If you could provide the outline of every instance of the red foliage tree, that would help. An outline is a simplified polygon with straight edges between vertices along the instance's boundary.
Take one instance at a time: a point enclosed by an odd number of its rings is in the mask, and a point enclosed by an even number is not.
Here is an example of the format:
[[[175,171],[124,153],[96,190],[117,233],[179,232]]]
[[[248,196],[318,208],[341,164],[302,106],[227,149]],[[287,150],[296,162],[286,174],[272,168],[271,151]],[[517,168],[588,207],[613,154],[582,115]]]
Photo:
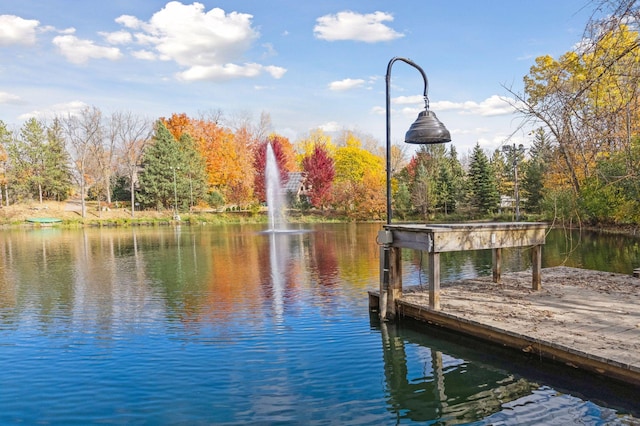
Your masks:
[[[267,145],[271,144],[278,169],[280,173],[281,183],[284,187],[290,177],[287,168],[288,159],[283,144],[287,140],[275,135],[260,143],[256,149],[253,163],[255,171],[254,186],[254,194],[260,202],[266,202],[266,167]]]
[[[321,208],[329,202],[333,180],[335,176],[335,165],[333,160],[324,146],[320,145],[316,145],[311,155],[303,158],[302,163],[302,167],[306,175],[306,179],[310,186],[309,195],[311,204],[317,208]]]

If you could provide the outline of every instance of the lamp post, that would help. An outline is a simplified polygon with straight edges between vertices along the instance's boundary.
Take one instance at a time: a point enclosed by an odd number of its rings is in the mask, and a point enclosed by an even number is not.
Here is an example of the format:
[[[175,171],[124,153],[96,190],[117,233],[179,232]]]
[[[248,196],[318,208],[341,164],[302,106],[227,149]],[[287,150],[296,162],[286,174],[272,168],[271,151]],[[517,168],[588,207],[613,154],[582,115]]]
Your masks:
[[[174,220],[180,220],[180,217],[178,213],[177,198],[176,167],[172,167],[173,173],[174,194]]]
[[[405,134],[405,143],[418,144],[432,144],[443,143],[451,141],[450,133],[445,127],[429,109],[428,90],[428,81],[425,73],[422,68],[409,59],[398,57],[393,57],[388,64],[386,75],[386,195],[387,225],[391,225],[392,217],[391,192],[391,141],[390,118],[390,89],[391,71],[393,64],[397,61],[402,61],[415,68],[421,73],[424,81],[424,92],[425,110],[419,113],[416,120]],[[383,262],[379,304],[380,308],[379,315],[382,320],[392,319],[395,315],[395,307],[391,306],[390,315],[387,314],[388,294],[398,290],[391,288],[391,271],[392,265],[399,261],[399,253],[394,254],[392,261],[392,234],[390,230],[384,230],[379,232],[378,241],[382,244],[381,253]],[[396,297],[392,296],[390,300],[392,305]],[[397,265],[393,270],[398,270]]]
[[[516,148],[515,142],[512,146],[507,145],[503,147],[503,151],[508,155],[511,154],[512,158],[512,164],[514,176],[514,187],[515,209],[515,222],[519,221],[520,217],[520,202],[519,189],[518,170],[518,166],[519,158],[524,152],[524,146],[521,144]]]
[[[428,82],[426,74],[422,68],[409,59],[401,57],[393,57],[387,65],[386,80],[386,194],[387,224],[391,224],[392,218],[391,193],[391,150],[390,109],[390,89],[391,71],[393,64],[397,61],[402,61],[415,68],[421,73],[424,81],[424,90],[423,94],[425,103],[425,110],[419,113],[417,118],[406,133],[405,138],[405,143],[418,144],[433,144],[449,142],[452,140],[449,132],[432,111],[429,110],[428,87]]]

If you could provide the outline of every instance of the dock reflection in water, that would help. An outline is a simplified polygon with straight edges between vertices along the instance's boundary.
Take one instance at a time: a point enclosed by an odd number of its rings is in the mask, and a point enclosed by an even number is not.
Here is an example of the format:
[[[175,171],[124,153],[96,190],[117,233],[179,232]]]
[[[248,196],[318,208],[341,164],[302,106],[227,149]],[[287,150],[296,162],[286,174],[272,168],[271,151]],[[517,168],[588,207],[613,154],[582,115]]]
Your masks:
[[[425,332],[421,324],[410,320],[408,324],[380,322],[372,315],[372,326],[381,331],[384,365],[389,410],[396,416],[398,422],[428,422],[438,418],[438,424],[459,424],[490,425],[498,424],[521,425],[556,424],[633,424],[636,420],[628,416],[620,416],[616,410],[599,406],[594,403],[557,390],[548,383],[555,383],[560,388],[566,384],[580,385],[587,395],[596,400],[603,396],[618,400],[624,409],[634,411],[634,389],[611,382],[599,389],[593,388],[585,374],[574,372],[563,379],[561,375],[568,370],[558,365],[535,365],[533,369],[519,368],[514,364],[526,362],[524,358],[515,356],[508,351],[443,331]],[[509,370],[496,367],[501,360]],[[535,378],[546,379],[546,384],[540,384]],[[463,347],[455,341],[465,342]],[[491,363],[482,362],[491,358]]]

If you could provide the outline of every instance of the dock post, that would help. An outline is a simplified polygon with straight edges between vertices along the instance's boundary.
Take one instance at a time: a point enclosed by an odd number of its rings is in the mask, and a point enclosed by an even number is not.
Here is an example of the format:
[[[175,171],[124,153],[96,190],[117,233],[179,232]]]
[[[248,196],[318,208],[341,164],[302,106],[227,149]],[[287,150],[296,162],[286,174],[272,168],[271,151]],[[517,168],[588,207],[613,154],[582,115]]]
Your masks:
[[[536,245],[532,247],[531,260],[532,258],[532,290],[537,291],[541,290],[541,255],[542,245]]]
[[[390,248],[387,244],[380,246],[380,278],[379,317],[381,321],[386,320],[387,312],[387,305],[389,281],[390,255]]]
[[[492,248],[492,258],[493,280],[494,283],[501,283],[501,266],[502,248]]]
[[[429,279],[429,307],[434,310],[440,310],[440,253],[434,252],[430,252],[428,255]]]
[[[387,320],[391,321],[395,320],[396,314],[396,301],[402,297],[401,249],[387,245],[381,246],[381,262],[382,260],[380,289],[379,312],[380,319],[384,321]]]
[[[389,264],[390,268],[389,273],[389,284],[387,294],[387,320],[394,321],[396,317],[396,301],[402,297],[402,282],[401,259],[401,249],[396,247],[390,247],[390,260]]]

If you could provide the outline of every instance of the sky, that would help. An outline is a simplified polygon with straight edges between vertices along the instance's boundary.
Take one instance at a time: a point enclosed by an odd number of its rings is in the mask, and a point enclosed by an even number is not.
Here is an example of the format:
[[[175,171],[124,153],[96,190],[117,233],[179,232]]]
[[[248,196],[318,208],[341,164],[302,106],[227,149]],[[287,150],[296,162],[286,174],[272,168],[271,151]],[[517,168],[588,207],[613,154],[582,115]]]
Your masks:
[[[522,120],[503,99],[511,96],[506,88],[522,94],[522,80],[539,55],[561,56],[579,43],[594,6],[591,0],[444,0],[367,1],[361,0],[211,0],[191,1],[119,0],[97,1],[61,0],[0,0],[0,120],[15,129],[32,116],[45,121],[95,105],[106,114],[122,110],[154,119],[181,112],[193,117],[222,111],[223,117],[250,117],[256,124],[263,112],[269,114],[275,132],[295,142],[319,128],[332,135],[345,129],[372,136],[384,147],[386,139],[385,78],[388,64],[393,57],[409,58],[427,74],[430,108],[449,130],[458,153],[469,153],[478,142],[488,153],[504,144],[531,143],[527,128],[521,128]],[[405,133],[424,106],[422,77],[418,70],[403,62],[394,62],[391,73],[391,143],[402,143]]]

